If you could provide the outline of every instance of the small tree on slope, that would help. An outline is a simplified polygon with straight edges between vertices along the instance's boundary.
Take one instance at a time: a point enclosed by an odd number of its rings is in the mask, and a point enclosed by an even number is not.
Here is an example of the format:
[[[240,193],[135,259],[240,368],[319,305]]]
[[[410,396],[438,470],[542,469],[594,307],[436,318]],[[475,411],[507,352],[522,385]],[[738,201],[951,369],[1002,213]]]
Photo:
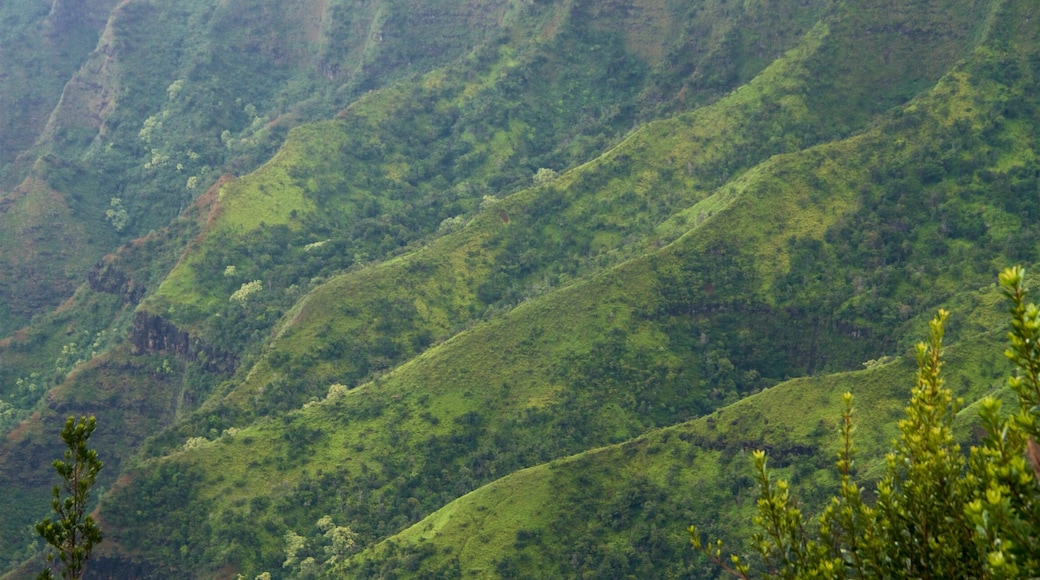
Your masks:
[[[100,528],[87,512],[87,508],[90,492],[103,465],[97,456],[97,451],[87,448],[87,441],[95,429],[96,421],[94,417],[80,417],[78,421],[69,416],[61,435],[67,446],[63,459],[56,460],[53,465],[64,483],[53,487],[52,507],[57,516],[53,522],[49,517],[36,524],[36,531],[56,550],[62,566],[61,577],[67,580],[82,578],[93,546],[103,540]],[[52,572],[48,566],[37,579],[54,579]],[[53,562],[55,556],[50,552],[47,557],[49,562]]]
[[[980,419],[986,435],[981,446],[972,448],[966,459],[953,439],[952,422],[960,403],[944,385],[941,374],[943,325],[948,313],[940,311],[930,325],[930,340],[916,346],[919,371],[894,450],[887,455],[887,474],[877,486],[877,500],[870,506],[863,499],[862,489],[850,478],[856,450],[853,445],[852,396],[846,392],[842,426],[843,445],[837,459],[841,489],[821,514],[817,533],[808,532],[808,521],[790,498],[786,481],[770,481],[764,451],[753,453],[761,492],[755,521],[761,531],[754,536],[754,548],[763,556],[769,578],[1015,578],[1040,577],[1040,446],[1040,308],[1027,302],[1023,269],[1017,266],[1000,273],[1000,288],[1012,303],[1010,345],[1005,353],[1018,369],[1007,382],[1021,402],[1018,412],[1002,418],[999,401],[989,396],[980,402]],[[689,529],[694,546],[737,577],[750,578],[750,565],[735,554],[724,560],[721,541],[705,545],[693,526]]]

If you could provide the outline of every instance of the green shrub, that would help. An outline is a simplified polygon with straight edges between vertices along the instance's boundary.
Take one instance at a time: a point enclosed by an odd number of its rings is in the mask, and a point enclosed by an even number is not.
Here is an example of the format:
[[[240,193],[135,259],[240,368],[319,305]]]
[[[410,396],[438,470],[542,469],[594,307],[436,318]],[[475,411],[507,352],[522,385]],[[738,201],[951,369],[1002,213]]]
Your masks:
[[[770,481],[763,450],[753,453],[761,491],[755,521],[761,531],[754,536],[753,545],[764,561],[767,578],[920,578],[943,577],[1005,578],[1036,577],[1040,572],[1040,447],[1036,443],[1040,430],[1040,308],[1026,301],[1023,269],[1017,266],[1000,274],[1001,290],[1012,301],[1010,347],[1004,352],[1018,369],[1007,385],[1017,394],[1022,408],[1016,413],[1002,415],[999,401],[991,396],[980,401],[980,420],[986,434],[982,444],[965,456],[953,436],[952,423],[960,404],[941,378],[943,326],[948,313],[941,310],[931,323],[930,342],[917,344],[918,375],[895,448],[887,456],[887,475],[876,485],[876,501],[869,505],[864,499],[864,490],[853,481],[855,450],[853,443],[852,394],[846,393],[842,427],[843,445],[837,461],[841,486],[819,518],[814,532],[790,495],[786,480]],[[724,562],[721,541],[705,545],[693,526],[689,529],[693,544],[715,562],[738,577],[749,578],[752,564],[735,554]]]

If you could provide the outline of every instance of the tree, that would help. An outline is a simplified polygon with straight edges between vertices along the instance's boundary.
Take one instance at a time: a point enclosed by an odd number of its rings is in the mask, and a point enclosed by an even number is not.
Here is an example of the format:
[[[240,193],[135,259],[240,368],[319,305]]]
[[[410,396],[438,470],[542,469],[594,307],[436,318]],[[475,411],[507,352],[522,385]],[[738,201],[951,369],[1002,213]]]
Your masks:
[[[82,578],[93,547],[103,540],[100,528],[91,516],[86,513],[91,490],[103,465],[98,458],[96,451],[87,447],[87,441],[96,428],[96,417],[80,417],[78,421],[70,415],[61,434],[67,448],[62,459],[56,460],[53,464],[63,483],[53,487],[52,507],[57,516],[53,522],[49,517],[36,524],[36,531],[56,550],[62,566],[62,578],[68,580]],[[54,579],[50,566],[37,577],[41,579]],[[54,553],[48,553],[48,562],[54,562]]]
[[[790,497],[787,482],[770,480],[765,452],[753,453],[760,489],[756,522],[761,531],[752,538],[754,547],[762,557],[769,578],[1015,578],[1040,576],[1040,451],[1036,441],[1040,439],[1040,308],[1027,301],[1023,269],[1017,266],[1000,273],[1000,288],[1011,303],[1010,347],[1004,352],[1017,368],[1006,384],[1018,395],[1020,410],[1007,416],[1000,412],[1000,401],[988,396],[979,403],[981,422],[987,436],[965,458],[952,434],[952,421],[961,404],[944,385],[941,373],[943,328],[947,313],[941,310],[930,325],[930,341],[916,345],[918,374],[895,447],[887,456],[887,474],[877,485],[875,502],[871,505],[864,500],[862,490],[852,479],[855,451],[853,443],[852,396],[846,392],[842,426],[842,448],[837,458],[841,488],[812,527]],[[750,578],[751,564],[734,554],[724,560],[721,541],[703,543],[694,527],[689,528],[693,544],[723,568],[740,578]]]

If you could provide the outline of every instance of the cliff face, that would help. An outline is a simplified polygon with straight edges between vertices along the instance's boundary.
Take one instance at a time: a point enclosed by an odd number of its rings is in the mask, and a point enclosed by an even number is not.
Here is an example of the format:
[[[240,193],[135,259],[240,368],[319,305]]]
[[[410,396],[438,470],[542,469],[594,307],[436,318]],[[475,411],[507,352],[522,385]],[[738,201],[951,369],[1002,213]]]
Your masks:
[[[160,317],[146,312],[141,311],[136,314],[130,338],[136,354],[166,352],[186,357],[193,357],[196,353],[196,343],[187,332],[178,329],[175,325]]]
[[[223,374],[233,372],[237,365],[238,359],[234,354],[217,350],[162,317],[140,309],[135,315],[129,339],[135,355],[156,354],[167,354],[174,355],[190,362],[199,362],[202,368],[209,372]]]
[[[144,285],[136,282],[127,272],[102,261],[95,265],[87,275],[87,282],[90,289],[97,292],[115,295],[121,297],[124,305],[132,305],[138,303],[145,294],[147,290]]]

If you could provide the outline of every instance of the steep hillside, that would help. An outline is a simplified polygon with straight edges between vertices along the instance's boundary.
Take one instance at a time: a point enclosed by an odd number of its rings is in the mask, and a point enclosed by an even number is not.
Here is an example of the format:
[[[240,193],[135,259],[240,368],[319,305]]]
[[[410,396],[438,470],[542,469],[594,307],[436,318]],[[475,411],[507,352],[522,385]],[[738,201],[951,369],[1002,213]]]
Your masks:
[[[61,100],[65,83],[84,62],[96,45],[110,10],[116,4],[115,0],[80,2],[59,1],[44,3],[27,0],[9,0],[0,8],[0,102],[4,110],[0,120],[0,195],[17,183],[20,171],[14,169],[19,156],[30,148],[43,131],[51,113]],[[22,164],[32,161],[22,158]]]
[[[750,450],[766,449],[775,475],[789,479],[798,497],[814,508],[836,491],[837,475],[831,458],[838,452],[838,428],[844,391],[854,393],[859,476],[868,486],[879,478],[895,421],[900,418],[913,377],[913,364],[899,358],[868,370],[785,382],[692,422],[655,431],[634,440],[512,473],[458,499],[402,532],[326,571],[327,577],[378,578],[538,577],[547,578],[652,576],[657,577],[714,577],[721,572],[690,548],[687,527],[693,523],[711,537],[722,537],[730,546],[746,549],[759,490],[751,469]],[[959,395],[972,400],[1002,387],[1005,367],[998,332],[977,336],[948,351],[947,377]],[[314,524],[301,532],[307,541],[296,558],[323,557],[328,540]],[[969,406],[959,417],[965,439],[977,410]]]
[[[705,3],[695,8],[669,2],[391,3],[182,4],[175,10],[132,0],[120,5],[26,158],[37,160],[0,204],[0,245],[31,241],[0,270],[0,315],[10,326],[36,311],[34,323],[0,342],[0,485],[15,498],[0,517],[0,564],[10,566],[33,553],[28,525],[45,511],[54,424],[69,413],[97,413],[107,465],[99,514],[108,535],[95,570],[106,575],[286,577],[320,571],[367,575],[581,575],[714,573],[685,549],[684,528],[701,514],[732,542],[741,537],[749,503],[739,450],[765,443],[818,500],[827,492],[831,406],[852,385],[869,420],[867,455],[879,452],[905,395],[907,364],[860,365],[900,353],[921,334],[920,317],[940,304],[961,305],[964,316],[951,327],[958,385],[970,401],[1000,376],[993,292],[972,293],[1010,261],[1038,261],[1040,63],[1030,1],[844,2]]]
[[[5,27],[0,82],[4,106],[4,148],[0,163],[0,228],[12,235],[2,241],[0,332],[9,332],[45,307],[52,307],[72,293],[91,266],[120,243],[163,226],[222,173],[250,171],[271,155],[291,125],[330,115],[362,93],[415,70],[425,70],[459,57],[491,35],[508,13],[508,2],[426,3],[422,10],[412,10],[408,2],[366,2],[360,11],[351,2],[306,1],[273,3],[245,0],[221,3],[132,0],[126,2],[54,3],[50,13],[34,13],[28,2],[5,3],[11,28]],[[30,262],[11,258],[21,244],[40,249]],[[40,70],[43,84],[25,81]]]
[[[145,303],[143,312],[169,320],[199,340],[222,350],[241,350],[258,331],[266,330],[304,288],[292,286],[339,267],[360,270],[367,260],[419,247],[398,248],[425,228],[446,235],[417,253],[346,276],[305,300],[293,314],[294,330],[313,337],[315,325],[326,328],[319,344],[298,339],[275,359],[287,365],[325,350],[324,358],[343,359],[343,348],[351,347],[351,360],[338,360],[324,377],[307,377],[316,389],[332,378],[352,387],[374,370],[386,368],[465,327],[466,322],[506,310],[519,301],[599,271],[674,239],[706,216],[688,214],[666,223],[668,218],[720,192],[697,211],[711,213],[728,191],[717,187],[771,156],[827,140],[841,133],[830,123],[837,113],[815,94],[841,101],[856,101],[868,78],[859,83],[841,77],[848,71],[818,69],[835,51],[852,51],[844,44],[858,40],[832,34],[821,23],[794,50],[745,87],[711,107],[643,127],[599,159],[503,201],[484,196],[481,216],[460,232],[470,215],[453,213],[473,207],[473,180],[444,192],[445,175],[426,169],[415,185],[394,176],[409,171],[407,150],[394,156],[385,144],[375,158],[361,153],[377,148],[359,135],[387,133],[364,122],[375,106],[363,99],[344,121],[298,129],[269,165],[222,191],[211,229]],[[436,126],[468,102],[457,105],[445,97],[430,102],[430,85],[447,92],[451,85],[442,73],[432,74],[404,103],[426,102],[427,113],[414,116],[408,127]],[[265,289],[243,304],[227,298],[254,279]],[[842,98],[820,87],[816,77],[855,88]],[[369,220],[357,216],[371,203],[390,210]],[[468,141],[465,129],[444,130],[446,140]],[[847,119],[868,118],[871,111],[844,107]],[[423,297],[424,314],[411,307],[415,292]],[[343,315],[309,304],[335,302]],[[801,137],[769,139],[774,130]],[[395,204],[393,191],[409,197]],[[377,329],[389,319],[396,328]],[[392,118],[408,115],[395,107]],[[395,343],[373,348],[379,340]],[[390,208],[407,207],[404,215]],[[437,148],[424,143],[423,152]]]

